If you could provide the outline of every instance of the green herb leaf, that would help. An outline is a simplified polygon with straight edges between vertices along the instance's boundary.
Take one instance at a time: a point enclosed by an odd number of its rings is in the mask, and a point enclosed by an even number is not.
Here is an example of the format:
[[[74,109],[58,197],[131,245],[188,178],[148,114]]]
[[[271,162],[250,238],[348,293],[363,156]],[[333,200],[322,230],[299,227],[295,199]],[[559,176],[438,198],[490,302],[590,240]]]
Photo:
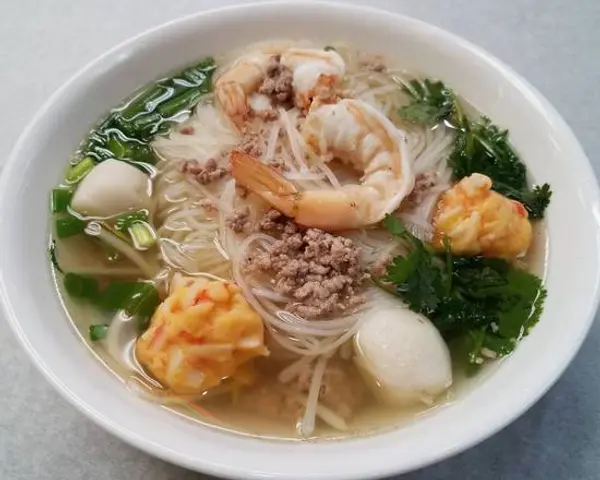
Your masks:
[[[414,80],[404,87],[405,92],[412,97],[412,103],[399,109],[398,113],[401,118],[414,123],[418,123],[433,126],[449,116],[453,111],[455,100],[454,94],[440,81],[433,81],[426,79],[422,81]]]
[[[532,219],[542,218],[551,198],[551,190],[548,184],[530,189],[527,184],[527,174],[525,166],[509,143],[508,132],[491,123],[488,118],[483,117],[477,122],[471,122],[466,118],[454,93],[441,82],[427,79],[420,81],[415,79],[403,88],[412,98],[411,104],[398,110],[400,118],[416,123],[432,126],[445,119],[456,128],[456,138],[454,148],[448,162],[453,171],[454,180],[459,180],[474,173],[481,173],[491,178],[494,190],[523,204]]]
[[[395,217],[386,216],[383,223],[390,232],[401,240],[408,249],[408,253],[395,257],[387,268],[387,274],[381,281],[394,284],[397,295],[405,301],[412,310],[427,316],[447,340],[455,338],[465,338],[467,344],[466,353],[468,364],[483,364],[482,347],[499,357],[511,352],[519,339],[531,329],[540,318],[546,293],[541,279],[530,273],[516,268],[504,260],[479,257],[452,257],[448,242],[444,252],[437,252],[408,232]]]

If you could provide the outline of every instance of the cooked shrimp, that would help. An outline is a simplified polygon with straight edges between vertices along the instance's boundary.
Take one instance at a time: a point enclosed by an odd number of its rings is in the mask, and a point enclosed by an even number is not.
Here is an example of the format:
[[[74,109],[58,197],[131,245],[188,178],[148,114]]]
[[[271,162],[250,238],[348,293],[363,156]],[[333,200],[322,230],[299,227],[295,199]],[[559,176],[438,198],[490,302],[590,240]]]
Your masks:
[[[330,231],[358,228],[378,222],[387,214],[397,209],[401,202],[410,192],[414,185],[414,176],[401,134],[386,117],[364,102],[353,100],[344,100],[334,105],[323,105],[310,112],[302,128],[302,133],[308,145],[318,154],[332,154],[344,161],[363,174],[360,184],[347,184],[338,189],[320,189],[300,191],[296,186],[273,169],[246,155],[236,152],[232,156],[232,174],[238,183],[261,197],[272,206],[302,225]]]
[[[441,248],[444,236],[449,238],[452,253],[459,255],[481,255],[490,257],[513,258],[525,253],[531,244],[532,236],[532,229],[527,212],[522,204],[491,190],[493,182],[487,176],[475,173],[463,179],[441,196],[433,219],[434,231],[434,244]]]
[[[227,70],[218,78],[215,84],[215,93],[218,101],[226,114],[236,122],[244,118],[248,111],[248,96],[253,92],[257,90],[267,73],[267,68],[272,57],[270,54],[253,54],[241,57]]]
[[[345,73],[345,62],[339,54],[332,50],[328,51],[317,49],[290,48],[281,55],[281,64],[293,71],[293,85],[295,93],[296,105],[302,108],[309,108],[312,99],[316,97],[329,98],[334,95],[335,87]]]
[[[269,73],[269,66],[274,58],[293,73],[293,86],[297,105],[303,108],[308,108],[312,99],[316,96],[328,98],[333,96],[335,87],[345,73],[345,64],[340,55],[333,51],[327,51],[316,49],[307,49],[291,48],[280,52],[259,53],[242,56],[216,80],[215,91],[217,99],[227,115],[237,123],[244,119],[249,110],[249,101],[252,94],[256,92],[263,81]]]

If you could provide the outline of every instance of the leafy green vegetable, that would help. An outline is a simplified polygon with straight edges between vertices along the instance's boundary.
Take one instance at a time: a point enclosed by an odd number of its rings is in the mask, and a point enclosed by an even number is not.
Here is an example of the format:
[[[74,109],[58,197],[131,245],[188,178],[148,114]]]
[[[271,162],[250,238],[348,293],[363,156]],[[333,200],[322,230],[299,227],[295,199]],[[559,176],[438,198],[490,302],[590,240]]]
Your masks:
[[[94,299],[97,297],[99,288],[98,285],[98,281],[93,278],[71,273],[66,273],[63,278],[63,284],[68,294],[75,298]]]
[[[66,177],[67,183],[72,184],[78,183],[84,177],[94,168],[95,164],[93,157],[85,157],[77,163],[71,166],[68,171]]]
[[[115,227],[118,232],[128,232],[136,249],[141,250],[146,250],[156,243],[156,234],[155,232],[149,223],[147,212],[142,210],[137,212],[123,214],[115,219]]]
[[[456,100],[453,94],[442,82],[426,79],[422,81],[414,80],[407,84],[404,89],[412,98],[412,104],[399,109],[399,116],[404,119],[413,122],[433,126],[449,116],[453,111]]]
[[[452,169],[454,179],[459,180],[474,173],[481,173],[491,178],[494,190],[523,204],[532,219],[543,218],[545,210],[549,204],[552,192],[548,183],[531,189],[527,186],[527,169],[509,143],[507,130],[502,130],[484,116],[477,122],[470,122],[463,113],[457,98],[454,93],[441,82],[427,79],[423,81],[413,80],[403,88],[412,99],[412,103],[398,110],[400,118],[416,123],[432,126],[443,120],[454,126],[456,133],[455,145],[449,159],[449,165]]]
[[[169,130],[175,116],[180,112],[189,111],[202,95],[212,90],[212,76],[216,67],[213,58],[207,58],[198,64],[187,68],[173,76],[162,80],[140,92],[124,106],[113,110],[97,129],[92,132],[82,150],[84,155],[97,161],[102,161],[113,157],[121,160],[151,164],[155,163],[155,158],[148,144],[154,136],[165,133]]]
[[[51,197],[51,209],[53,213],[62,213],[66,212],[71,200],[73,193],[73,189],[65,187],[60,187],[52,190]]]
[[[105,339],[108,333],[108,325],[104,324],[94,324],[89,327],[89,336],[91,341],[97,341]]]
[[[160,302],[158,292],[152,284],[144,283],[135,289],[125,310],[130,316],[135,316],[138,330],[142,332],[147,329],[150,319]]]
[[[453,176],[458,179],[477,173],[484,174],[492,179],[494,190],[508,197],[521,202],[528,211],[531,218],[542,218],[551,196],[550,186],[546,184],[529,190],[527,183],[526,168],[508,142],[508,131],[499,129],[487,118],[483,117],[480,122],[471,125],[467,128],[458,130],[454,150],[449,159],[449,164],[453,171]]]
[[[514,267],[505,260],[479,257],[453,257],[447,243],[445,252],[439,253],[412,235],[395,217],[387,216],[384,221],[386,228],[407,246],[408,254],[396,256],[387,268],[387,274],[382,280],[394,285],[395,293],[405,301],[411,309],[428,317],[447,340],[461,338],[466,339],[468,364],[483,364],[482,350],[494,356],[501,356],[511,352],[520,338],[527,333],[540,318],[546,293],[541,280],[532,274]]]
[[[169,98],[174,94],[174,88],[163,84],[159,84],[151,86],[138,94],[120,113],[123,118],[130,119],[143,112],[150,112],[154,110],[156,104],[160,103],[160,99]]]
[[[172,117],[181,111],[187,110],[189,106],[195,103],[195,102],[205,93],[199,90],[194,90],[190,89],[178,95],[173,97],[158,107],[157,112],[164,118],[168,118]]]
[[[58,238],[65,238],[82,233],[86,226],[86,222],[80,219],[70,215],[62,218],[57,218],[55,222],[55,226],[56,234]]]

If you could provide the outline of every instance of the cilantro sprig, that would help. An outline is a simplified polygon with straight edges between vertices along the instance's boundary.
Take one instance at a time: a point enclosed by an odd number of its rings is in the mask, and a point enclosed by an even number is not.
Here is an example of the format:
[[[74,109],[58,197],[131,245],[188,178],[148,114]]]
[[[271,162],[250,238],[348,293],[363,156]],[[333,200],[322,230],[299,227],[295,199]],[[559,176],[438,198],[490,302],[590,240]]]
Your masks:
[[[490,177],[493,183],[493,189],[506,196],[522,203],[528,211],[530,218],[535,219],[543,218],[545,210],[549,204],[552,194],[549,184],[544,184],[530,189],[527,183],[527,172],[525,166],[509,143],[508,132],[491,123],[490,119],[483,117],[472,123],[463,113],[456,95],[441,82],[426,79],[422,81],[414,80],[403,87],[405,91],[411,98],[411,103],[399,109],[400,118],[415,123],[431,126],[443,121],[455,128],[456,136],[454,148],[449,158],[449,165],[452,169],[454,179],[459,180],[474,173],[480,173]]]
[[[387,275],[380,280],[393,286],[395,294],[404,300],[410,309],[426,316],[430,319],[446,340],[462,340],[466,347],[466,361],[473,366],[483,364],[485,356],[500,357],[511,352],[521,337],[527,334],[540,318],[546,293],[540,278],[528,272],[513,266],[504,260],[480,257],[456,257],[452,255],[448,243],[444,252],[439,252],[415,237],[394,216],[386,216],[384,226],[405,245],[408,254],[396,256],[387,268]]]

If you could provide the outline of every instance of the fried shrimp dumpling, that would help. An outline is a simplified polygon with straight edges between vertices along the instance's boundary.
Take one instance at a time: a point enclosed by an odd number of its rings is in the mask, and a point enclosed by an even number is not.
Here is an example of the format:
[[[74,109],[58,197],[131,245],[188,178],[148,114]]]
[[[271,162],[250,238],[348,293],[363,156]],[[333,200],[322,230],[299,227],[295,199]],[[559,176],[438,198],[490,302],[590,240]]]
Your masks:
[[[238,286],[231,282],[201,278],[187,278],[174,283],[169,296],[159,307],[152,318],[150,327],[137,341],[136,354],[139,361],[156,379],[175,393],[200,393],[221,383],[223,379],[232,377],[243,383],[251,381],[252,372],[248,362],[255,357],[268,354],[264,341],[263,321],[243,297]]]
[[[441,196],[433,219],[434,231],[434,244],[442,249],[444,236],[449,239],[452,253],[458,255],[482,255],[488,257],[514,258],[525,253],[532,242],[532,228],[528,218],[528,213],[520,202],[508,198],[492,190],[492,180],[484,175],[476,173],[463,179]]]

